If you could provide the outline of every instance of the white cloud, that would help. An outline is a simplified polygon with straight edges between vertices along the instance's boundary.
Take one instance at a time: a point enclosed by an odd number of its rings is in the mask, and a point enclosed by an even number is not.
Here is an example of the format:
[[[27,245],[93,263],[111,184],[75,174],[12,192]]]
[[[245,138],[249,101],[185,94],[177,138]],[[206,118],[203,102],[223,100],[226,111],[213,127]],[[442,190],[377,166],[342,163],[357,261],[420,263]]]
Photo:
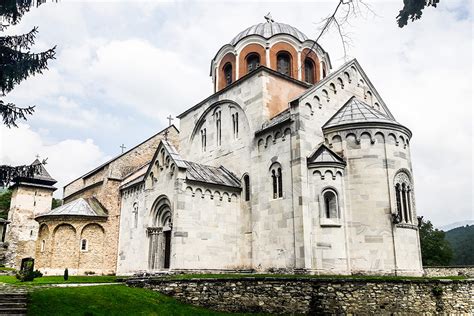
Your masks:
[[[0,127],[0,137],[1,141],[0,152],[0,160],[2,164],[15,165],[29,164],[33,162],[35,156],[38,155],[43,159],[47,158],[47,163],[46,168],[53,178],[59,182],[55,185],[58,189],[54,195],[58,197],[62,196],[62,187],[67,183],[80,176],[106,160],[109,159],[91,139],[80,140],[76,139],[67,139],[53,143],[46,142],[40,134],[34,131],[27,124],[19,124],[18,128],[9,129],[3,126]]]

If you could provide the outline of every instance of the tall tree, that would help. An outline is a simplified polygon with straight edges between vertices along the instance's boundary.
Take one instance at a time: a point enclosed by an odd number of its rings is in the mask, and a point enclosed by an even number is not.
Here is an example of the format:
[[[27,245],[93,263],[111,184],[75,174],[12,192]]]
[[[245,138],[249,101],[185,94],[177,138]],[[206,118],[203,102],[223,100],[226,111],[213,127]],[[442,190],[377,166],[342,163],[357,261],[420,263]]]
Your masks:
[[[47,68],[47,62],[55,57],[55,47],[39,53],[35,53],[31,52],[31,47],[34,43],[35,38],[38,32],[38,28],[34,27],[29,33],[20,35],[11,36],[5,35],[0,37],[0,90],[1,96],[4,96],[12,90],[18,84],[30,76],[40,73]],[[3,0],[0,4],[0,11],[1,23],[0,30],[4,31],[8,26],[18,24],[25,13],[33,6],[39,6],[47,0]],[[7,103],[0,99],[0,114],[2,115],[3,123],[8,127],[17,126],[16,121],[19,119],[26,119],[26,115],[31,115],[34,111],[34,106],[19,107],[12,103]]]
[[[0,36],[0,96],[4,96],[11,91],[18,84],[30,76],[37,74],[41,74],[43,70],[47,69],[47,64],[49,60],[54,59],[55,53],[55,47],[39,53],[30,52],[39,28],[34,27],[31,31],[26,34],[18,35],[4,35]],[[42,5],[47,0],[2,0],[0,3],[0,31],[5,31],[5,29],[12,25],[18,24],[25,13],[32,7]],[[31,115],[34,111],[34,106],[19,107],[12,103],[5,102],[0,99],[0,114],[3,120],[3,124],[10,128],[17,127],[17,120],[22,119],[26,120],[27,115]],[[0,165],[0,186],[7,186],[12,179],[19,176],[31,176],[37,171],[37,166],[31,165],[14,166]]]
[[[419,231],[422,257],[422,261],[424,266],[440,266],[449,265],[453,257],[453,252],[448,242],[445,238],[445,232],[441,230],[435,229],[430,221],[426,221],[422,220]]]

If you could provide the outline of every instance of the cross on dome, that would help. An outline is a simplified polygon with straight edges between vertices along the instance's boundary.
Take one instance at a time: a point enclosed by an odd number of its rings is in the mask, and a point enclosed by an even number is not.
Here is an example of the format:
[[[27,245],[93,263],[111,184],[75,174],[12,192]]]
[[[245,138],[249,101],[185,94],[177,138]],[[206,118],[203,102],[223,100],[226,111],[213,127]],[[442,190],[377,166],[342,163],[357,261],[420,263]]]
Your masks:
[[[264,17],[268,23],[273,23],[274,21],[274,19],[272,17],[270,11],[268,14],[264,16]]]

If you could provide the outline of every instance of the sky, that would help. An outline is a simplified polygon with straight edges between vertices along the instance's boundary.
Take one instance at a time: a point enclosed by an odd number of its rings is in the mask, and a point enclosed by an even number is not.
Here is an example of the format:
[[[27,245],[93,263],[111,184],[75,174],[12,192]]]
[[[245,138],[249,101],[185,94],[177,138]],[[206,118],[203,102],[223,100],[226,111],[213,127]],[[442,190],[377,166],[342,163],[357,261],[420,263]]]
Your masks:
[[[210,62],[218,49],[247,27],[264,21],[263,16],[270,12],[276,21],[293,25],[314,40],[319,33],[320,21],[334,10],[336,1],[284,2],[257,2],[201,1],[197,2],[119,1],[80,1],[62,0],[58,3],[47,3],[27,13],[19,25],[8,28],[10,34],[25,33],[38,25],[39,31],[33,50],[39,52],[57,45],[57,55],[43,74],[32,77],[18,85],[4,100],[21,105],[36,105],[36,112],[27,121],[12,129],[0,126],[0,164],[30,164],[37,155],[48,160],[47,169],[58,182],[55,197],[61,197],[63,186],[105,161],[121,153],[121,143],[129,149],[167,126],[167,115],[175,116],[212,94],[212,82],[209,73]],[[395,19],[403,4],[402,0],[392,1],[364,1],[371,6],[372,12],[363,7],[344,29],[351,37],[351,45],[345,58],[341,42],[333,28],[318,41],[330,55],[334,71],[347,60],[356,57],[397,120],[412,130],[411,150],[414,173],[417,212],[438,226],[474,218],[472,92],[473,57],[472,50],[472,1],[444,0],[435,8],[426,8],[421,19],[402,29],[398,28]]]

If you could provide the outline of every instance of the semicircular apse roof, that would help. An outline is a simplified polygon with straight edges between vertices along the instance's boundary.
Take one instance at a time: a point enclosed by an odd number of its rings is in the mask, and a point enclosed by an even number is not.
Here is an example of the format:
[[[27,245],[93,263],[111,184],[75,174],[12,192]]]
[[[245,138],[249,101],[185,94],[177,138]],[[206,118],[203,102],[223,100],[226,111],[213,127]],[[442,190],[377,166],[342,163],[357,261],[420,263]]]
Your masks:
[[[89,198],[79,198],[45,213],[38,216],[36,218],[42,217],[57,216],[75,216],[98,217],[107,217],[107,211],[97,199],[93,197]]]
[[[323,128],[327,128],[347,124],[354,123],[358,123],[373,122],[399,124],[398,122],[389,117],[383,113],[373,108],[364,102],[359,100],[355,97],[353,97],[343,105],[340,110],[323,125]]]
[[[290,25],[282,23],[276,22],[264,22],[252,26],[246,29],[233,38],[230,44],[233,45],[237,44],[239,41],[248,36],[254,35],[258,35],[263,37],[267,39],[275,35],[280,34],[287,34],[292,36],[303,42],[309,38],[306,35],[296,28]]]

